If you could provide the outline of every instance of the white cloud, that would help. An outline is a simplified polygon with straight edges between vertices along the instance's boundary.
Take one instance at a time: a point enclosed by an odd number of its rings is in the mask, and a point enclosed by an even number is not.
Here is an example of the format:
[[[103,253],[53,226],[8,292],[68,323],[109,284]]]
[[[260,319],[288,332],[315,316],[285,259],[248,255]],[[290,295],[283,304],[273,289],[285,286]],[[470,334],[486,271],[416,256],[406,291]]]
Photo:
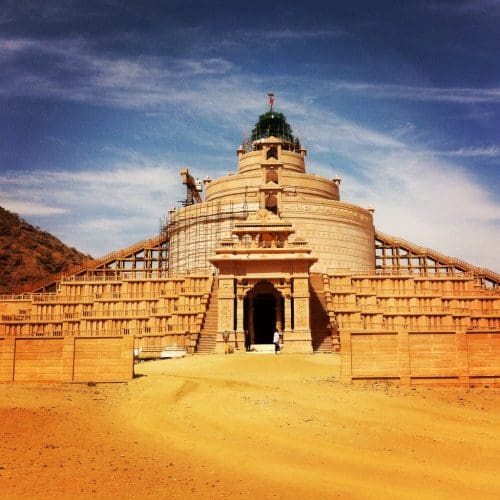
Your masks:
[[[6,56],[7,55],[14,55],[18,52],[20,52],[32,46],[32,41],[25,39],[0,39],[0,55]]]
[[[475,156],[497,156],[499,152],[496,146],[481,148],[464,148],[444,154],[409,146],[400,140],[353,124],[345,124],[342,118],[307,110],[304,114],[302,128],[313,144],[307,144],[312,152],[309,157],[317,155],[322,162],[309,161],[308,171],[331,178],[339,174],[342,179],[341,192],[343,201],[375,209],[375,226],[385,233],[406,239],[414,243],[466,261],[474,265],[500,272],[500,264],[496,250],[500,245],[500,200],[496,193],[479,183],[472,173],[458,163],[459,159]],[[338,165],[325,164],[324,157],[344,154],[350,165],[348,169]]]
[[[335,147],[337,152],[344,152],[355,151],[359,148],[372,148],[397,149],[403,147],[403,143],[391,136],[383,134],[371,129],[356,124],[344,118],[338,116],[334,114],[316,110],[312,112],[308,109],[303,109],[297,123],[300,130],[301,139],[310,141],[310,145],[327,146],[331,148]]]
[[[451,2],[435,1],[426,1],[423,5],[430,10],[442,11],[448,14],[455,15],[464,15],[468,16],[473,15],[486,15],[491,16],[500,13],[500,0],[452,0]]]
[[[474,265],[500,271],[500,263],[495,249],[500,248],[500,202],[463,169],[456,165],[445,163],[438,159],[405,150],[383,156],[377,154],[364,159],[362,176],[355,172],[349,175],[342,175],[342,199],[366,207],[375,207],[375,227],[388,234],[400,237],[419,245],[430,248],[450,256],[460,258]],[[330,177],[339,172],[323,167],[322,171]]]
[[[495,249],[500,248],[499,201],[456,163],[462,158],[478,156],[499,157],[499,147],[466,148],[436,153],[410,147],[402,140],[412,133],[413,125],[406,126],[403,133],[388,135],[346,119],[325,108],[304,104],[302,97],[284,94],[279,96],[280,108],[286,110],[294,129],[311,153],[310,157],[339,154],[349,158],[352,170],[344,172],[310,162],[309,170],[331,177],[339,173],[343,178],[342,190],[344,201],[375,207],[376,226],[383,231],[462,259],[500,271]],[[240,74],[237,68],[224,59],[112,58],[96,53],[82,41],[46,42],[19,38],[13,41],[4,40],[0,50],[14,55],[28,51],[49,57],[52,67],[62,67],[62,72],[27,73],[11,69],[12,83],[6,82],[0,93],[59,97],[63,99],[158,111],[166,104],[173,117],[172,105],[182,105],[178,119],[206,119],[209,124],[239,127],[264,108],[266,95],[261,91],[270,83],[251,74]],[[159,220],[174,202],[182,198],[177,166],[134,155],[125,161],[112,165],[101,171],[41,171],[7,175],[1,179],[9,200],[21,215],[36,215],[46,228],[71,245],[97,256],[152,236],[158,232]],[[500,89],[435,88],[341,82],[334,82],[331,88],[376,97],[463,102],[500,102]],[[196,132],[196,141],[204,145],[213,137]],[[276,87],[287,88],[284,77],[273,81]],[[234,171],[235,163],[226,166]]]
[[[51,216],[64,214],[68,212],[66,209],[58,207],[54,207],[40,203],[35,203],[28,201],[22,201],[11,199],[9,194],[2,193],[1,200],[2,207],[12,212],[28,216],[34,215],[41,216]]]
[[[178,169],[166,164],[142,164],[138,163],[118,165],[101,171],[90,170],[77,172],[67,171],[9,172],[0,179],[3,186],[2,206],[17,213],[56,235],[66,243],[94,256],[98,256],[129,245],[159,233],[160,218],[166,214],[173,201],[183,197]],[[45,201],[50,197],[50,205]]]
[[[331,83],[330,88],[333,90],[347,91],[352,93],[361,94],[365,97],[374,98],[402,99],[416,101],[431,101],[452,102],[461,104],[482,103],[496,103],[500,102],[500,87],[483,88],[465,87],[431,87],[404,85],[382,84],[375,84],[362,82],[336,81]]]
[[[1,78],[0,95],[7,97],[14,96],[45,97],[132,109],[150,110],[177,105],[200,113],[223,116],[226,121],[238,116],[241,124],[241,112],[262,109],[263,99],[262,88],[269,85],[268,81],[250,74],[244,74],[243,69],[222,57],[193,58],[162,56],[119,56],[99,52],[82,39],[44,40],[25,38],[0,38],[0,67],[5,77]],[[415,101],[451,102],[463,104],[500,102],[500,88],[434,87],[370,83],[337,80],[311,82],[306,79],[301,86],[308,89],[313,83],[316,90],[361,94],[366,98],[401,99]],[[371,144],[378,144],[382,137],[378,132],[365,129],[360,137],[361,128],[340,120],[336,124],[336,132],[350,142],[363,143],[367,137]],[[280,104],[286,103],[292,112],[304,112],[295,100],[280,96]],[[45,62],[31,67],[16,64],[16,59],[28,56],[32,60],[40,60]],[[268,33],[272,37],[308,36],[305,32],[285,31]],[[274,86],[287,88],[289,77],[274,77]],[[320,36],[333,36],[336,31],[320,31]],[[384,136],[385,141],[395,142],[396,138]],[[331,122],[332,116],[322,112]]]
[[[435,153],[442,156],[461,157],[496,157],[500,156],[500,147],[491,145],[493,146],[482,147],[468,148],[460,148],[457,150],[451,151],[437,152]]]
[[[10,96],[49,97],[73,101],[104,104],[127,108],[150,107],[160,104],[188,104],[203,88],[203,78],[228,75],[234,69],[232,63],[222,58],[204,58],[196,59],[149,56],[128,57],[113,55],[107,55],[97,52],[82,39],[44,40],[25,38],[9,39],[4,37],[0,42],[0,55],[4,58],[3,71],[5,76],[0,89],[0,95]],[[28,68],[26,64],[17,67],[14,57],[28,56],[33,60],[40,60],[45,62]],[[189,82],[202,82],[195,86]]]
[[[255,31],[245,32],[246,36],[255,40],[262,38],[270,40],[301,40],[308,39],[327,38],[347,35],[347,32],[343,30],[297,30],[285,29],[283,30],[275,30]]]

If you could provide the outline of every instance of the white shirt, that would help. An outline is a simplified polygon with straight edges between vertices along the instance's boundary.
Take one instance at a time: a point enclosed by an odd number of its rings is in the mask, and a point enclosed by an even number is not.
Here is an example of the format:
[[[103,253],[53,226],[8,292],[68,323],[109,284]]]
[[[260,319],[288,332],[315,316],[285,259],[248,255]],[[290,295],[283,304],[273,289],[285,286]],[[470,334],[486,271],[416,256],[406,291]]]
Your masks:
[[[279,337],[279,333],[280,332],[276,331],[274,333],[273,339],[273,343],[279,343],[280,338]]]

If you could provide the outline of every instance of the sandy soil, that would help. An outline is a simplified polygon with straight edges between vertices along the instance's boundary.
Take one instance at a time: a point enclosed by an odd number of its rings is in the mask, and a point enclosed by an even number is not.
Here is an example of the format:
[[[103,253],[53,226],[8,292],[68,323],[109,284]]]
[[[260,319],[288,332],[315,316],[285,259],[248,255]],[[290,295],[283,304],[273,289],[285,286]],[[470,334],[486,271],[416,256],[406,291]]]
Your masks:
[[[311,356],[238,354],[226,356],[195,356],[136,365],[137,379],[127,384],[0,384],[0,498],[274,498],[500,498],[500,480],[498,476],[500,424],[500,389],[405,388],[377,386],[345,386],[339,382],[338,357],[326,355]]]

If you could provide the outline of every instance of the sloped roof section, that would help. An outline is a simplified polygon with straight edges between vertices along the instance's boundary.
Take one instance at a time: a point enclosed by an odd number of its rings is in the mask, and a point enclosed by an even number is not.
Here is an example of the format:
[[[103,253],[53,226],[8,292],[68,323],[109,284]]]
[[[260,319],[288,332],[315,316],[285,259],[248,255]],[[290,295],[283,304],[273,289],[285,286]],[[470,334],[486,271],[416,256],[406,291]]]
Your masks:
[[[468,274],[477,278],[483,286],[493,288],[500,287],[500,275],[490,270],[475,266],[455,257],[450,257],[434,250],[417,245],[400,238],[390,236],[377,230],[375,234],[375,243],[376,265],[377,271],[384,272],[393,272],[398,271],[402,273],[430,275],[461,275]]]
[[[91,271],[104,269],[137,270],[142,270],[153,269],[158,270],[166,267],[165,248],[167,241],[167,237],[163,234],[159,236],[141,241],[127,248],[111,252],[100,258],[88,260],[79,265],[74,266],[63,272],[54,274],[45,279],[18,290],[17,293],[50,291],[54,290],[57,283],[61,281],[63,277],[79,276]]]

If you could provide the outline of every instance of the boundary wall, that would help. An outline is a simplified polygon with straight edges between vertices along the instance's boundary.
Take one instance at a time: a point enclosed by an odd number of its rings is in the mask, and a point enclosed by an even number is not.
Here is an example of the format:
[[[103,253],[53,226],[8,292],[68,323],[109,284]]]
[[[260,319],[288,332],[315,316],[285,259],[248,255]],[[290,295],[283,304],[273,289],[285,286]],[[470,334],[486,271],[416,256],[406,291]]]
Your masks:
[[[131,380],[133,376],[133,348],[134,340],[132,336],[108,337],[46,337],[42,338],[20,337],[6,337],[0,338],[0,382],[41,382],[121,382]]]
[[[500,387],[500,331],[476,331],[401,331],[369,332],[365,331],[341,332],[341,373],[342,381],[350,383],[380,380],[405,385],[461,385],[465,386],[486,385]]]

